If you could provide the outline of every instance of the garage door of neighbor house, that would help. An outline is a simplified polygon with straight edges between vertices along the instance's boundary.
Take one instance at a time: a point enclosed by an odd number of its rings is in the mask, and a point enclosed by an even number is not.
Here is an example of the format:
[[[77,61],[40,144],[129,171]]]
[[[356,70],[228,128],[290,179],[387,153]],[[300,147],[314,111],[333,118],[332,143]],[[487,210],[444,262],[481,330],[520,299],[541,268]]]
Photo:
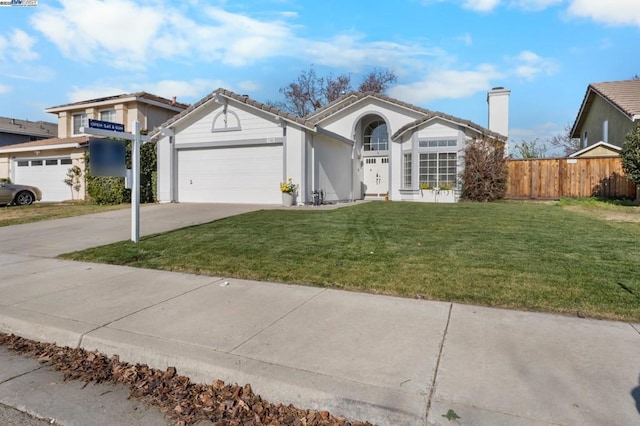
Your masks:
[[[42,192],[42,201],[62,201],[71,199],[71,195],[70,188],[64,182],[68,170],[72,164],[71,159],[68,157],[44,158],[18,158],[13,161],[13,181],[17,184],[30,185],[38,187]]]
[[[281,194],[279,188],[279,183],[282,179],[283,169],[283,145],[257,146],[225,148],[191,149],[178,150],[178,202],[241,203],[259,203],[272,204],[281,203]]]

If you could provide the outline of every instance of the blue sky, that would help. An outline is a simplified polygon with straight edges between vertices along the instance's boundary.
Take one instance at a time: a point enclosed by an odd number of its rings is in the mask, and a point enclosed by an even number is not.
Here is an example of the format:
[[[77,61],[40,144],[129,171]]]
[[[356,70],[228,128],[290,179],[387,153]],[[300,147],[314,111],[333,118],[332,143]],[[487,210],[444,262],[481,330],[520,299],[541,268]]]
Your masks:
[[[487,125],[486,91],[498,85],[511,89],[510,138],[515,141],[545,139],[557,133],[574,120],[589,83],[629,79],[640,72],[640,0],[414,0],[382,2],[350,0],[335,1],[273,0],[240,1],[82,0],[40,0],[36,7],[0,7],[0,116],[23,119],[55,121],[55,116],[43,112],[46,107],[102,96],[145,91],[191,104],[220,86],[261,101],[280,100],[279,89],[312,65],[319,75],[350,73],[356,87],[362,75],[376,67],[392,69],[399,79],[387,94],[402,100]]]

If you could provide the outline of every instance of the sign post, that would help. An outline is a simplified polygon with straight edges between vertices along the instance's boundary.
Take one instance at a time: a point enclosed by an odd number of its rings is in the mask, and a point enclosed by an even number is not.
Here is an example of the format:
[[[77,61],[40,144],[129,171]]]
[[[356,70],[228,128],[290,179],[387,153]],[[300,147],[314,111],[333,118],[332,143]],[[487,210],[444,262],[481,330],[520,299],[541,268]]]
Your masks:
[[[132,152],[132,184],[131,201],[132,205],[131,220],[131,240],[135,243],[139,242],[140,232],[140,147],[141,143],[140,132],[140,124],[138,120],[133,123],[134,137],[131,148]]]
[[[96,120],[89,120],[89,127],[81,127],[79,132],[118,139],[123,139],[132,141],[132,191],[131,234],[131,240],[135,243],[139,242],[140,236],[140,146],[150,140],[148,136],[142,136],[140,133],[140,122],[136,121],[131,124],[134,130],[133,134],[124,132],[124,125],[120,124]]]

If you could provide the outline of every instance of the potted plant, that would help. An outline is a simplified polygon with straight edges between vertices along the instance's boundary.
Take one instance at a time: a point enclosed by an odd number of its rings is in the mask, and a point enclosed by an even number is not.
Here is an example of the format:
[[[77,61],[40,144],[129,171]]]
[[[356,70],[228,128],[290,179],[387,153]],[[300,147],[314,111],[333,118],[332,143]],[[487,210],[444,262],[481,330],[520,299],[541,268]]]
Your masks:
[[[289,179],[280,183],[280,188],[282,195],[282,202],[283,206],[292,206],[295,202],[295,198],[298,186],[297,184],[294,184],[292,178],[287,178]]]

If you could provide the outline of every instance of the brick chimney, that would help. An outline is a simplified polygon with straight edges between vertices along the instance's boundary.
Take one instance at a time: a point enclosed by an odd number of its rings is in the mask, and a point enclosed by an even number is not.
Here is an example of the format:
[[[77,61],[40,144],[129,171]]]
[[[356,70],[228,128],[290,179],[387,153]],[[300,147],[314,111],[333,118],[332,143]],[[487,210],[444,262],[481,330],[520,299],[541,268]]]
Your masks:
[[[509,129],[509,106],[510,90],[502,87],[495,87],[489,91],[487,96],[488,108],[488,129],[490,130],[508,137]]]

